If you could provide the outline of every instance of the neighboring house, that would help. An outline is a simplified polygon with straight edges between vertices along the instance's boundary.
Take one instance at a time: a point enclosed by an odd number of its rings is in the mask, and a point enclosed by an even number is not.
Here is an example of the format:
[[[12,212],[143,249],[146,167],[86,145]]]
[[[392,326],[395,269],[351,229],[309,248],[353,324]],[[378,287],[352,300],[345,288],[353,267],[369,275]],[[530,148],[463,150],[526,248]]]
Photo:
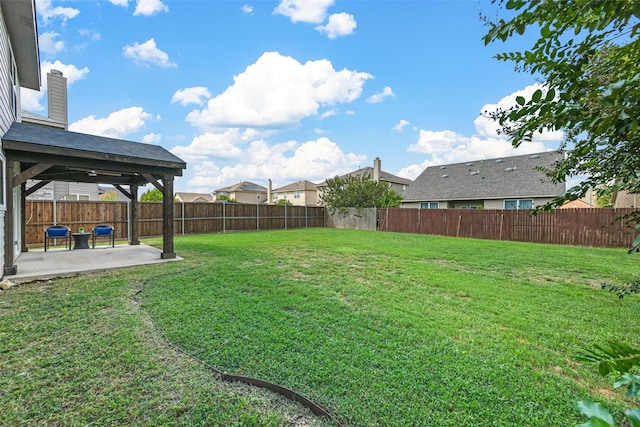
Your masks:
[[[65,130],[68,128],[67,83],[66,79],[60,71],[56,70],[51,70],[47,76],[48,117],[42,116],[26,111],[22,111],[22,123],[27,123],[59,129]],[[85,183],[52,181],[27,196],[27,200],[87,200],[98,201],[100,192],[97,183]],[[26,184],[27,189],[39,184],[38,180],[28,180]]]
[[[231,200],[239,203],[256,204],[267,203],[267,188],[257,184],[248,181],[245,181],[226,187],[218,189],[213,192],[214,201],[227,200]]]
[[[21,101],[21,87],[40,91],[40,69],[35,4],[34,0],[15,0],[13,1],[0,1],[0,80],[0,136],[4,136],[14,122],[22,120]],[[0,262],[3,262],[2,271],[7,268],[6,255],[12,253],[19,254],[22,246],[20,239],[20,225],[15,221],[5,221],[7,214],[18,219],[21,211],[20,207],[14,204],[7,203],[7,197],[16,198],[20,196],[19,189],[7,185],[6,168],[6,155],[3,147],[0,158],[0,242],[6,242],[6,229],[7,225],[11,226],[13,237],[12,241],[13,247],[7,253],[5,244],[0,244]],[[14,212],[6,212],[11,208]]]
[[[592,206],[586,201],[582,199],[577,199],[566,203],[559,207],[561,209],[583,209],[594,208],[597,206]]]
[[[287,201],[296,206],[318,206],[318,194],[317,185],[312,182],[304,180],[305,181],[300,181],[280,187],[271,191],[271,198],[270,203],[277,203],[282,200]]]
[[[376,182],[386,182],[390,188],[405,197],[406,191],[413,182],[409,179],[400,177],[384,171],[381,168],[381,161],[379,157],[375,157],[373,164],[373,167],[365,167],[340,176],[338,178],[345,178],[349,176],[361,176],[366,175]],[[319,205],[322,203],[322,195],[323,191],[326,186],[326,180],[317,186],[318,190]]]
[[[199,193],[179,192],[175,192],[175,199],[180,202],[186,203],[197,202],[213,202],[214,198],[212,194],[208,193]]]
[[[625,191],[615,191],[612,195],[611,199],[611,203],[614,208],[638,208],[640,205],[640,195],[636,193],[629,193]]]
[[[429,167],[414,181],[405,194],[402,207],[415,208],[460,208],[476,209],[480,208],[491,209],[531,209],[544,204],[566,192],[566,184],[553,184],[543,171],[536,170],[536,166],[550,168],[564,155],[554,151],[494,159],[479,160]]]

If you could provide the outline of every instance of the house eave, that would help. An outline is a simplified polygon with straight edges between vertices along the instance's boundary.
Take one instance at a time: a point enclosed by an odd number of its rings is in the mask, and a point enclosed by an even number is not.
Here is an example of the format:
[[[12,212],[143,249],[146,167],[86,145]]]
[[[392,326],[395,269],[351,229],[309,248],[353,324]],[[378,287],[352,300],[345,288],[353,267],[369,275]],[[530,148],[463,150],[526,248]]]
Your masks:
[[[41,82],[36,13],[34,0],[14,0],[12,1],[1,1],[0,5],[9,36],[10,41],[18,72],[19,83],[23,87],[39,91]]]

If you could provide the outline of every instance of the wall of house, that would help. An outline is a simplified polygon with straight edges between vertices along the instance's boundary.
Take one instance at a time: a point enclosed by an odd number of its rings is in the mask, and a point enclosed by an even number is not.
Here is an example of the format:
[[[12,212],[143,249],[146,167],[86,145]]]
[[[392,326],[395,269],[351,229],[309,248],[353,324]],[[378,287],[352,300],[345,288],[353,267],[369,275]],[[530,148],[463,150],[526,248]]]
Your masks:
[[[265,193],[245,192],[235,192],[228,194],[230,198],[235,200],[240,203],[257,204],[262,203],[266,201],[267,195],[265,191]]]
[[[5,20],[0,8],[0,136],[4,135],[12,124],[16,119],[14,111],[14,101],[20,106],[19,89],[15,94],[18,100],[14,100],[12,74],[15,73],[15,63],[10,62],[13,56],[9,42],[8,32],[5,24]],[[4,257],[5,253],[4,248],[5,235],[6,199],[7,192],[4,165],[5,161],[3,149],[0,153],[0,178],[0,186],[2,186],[2,196],[0,202],[0,271],[4,271]]]

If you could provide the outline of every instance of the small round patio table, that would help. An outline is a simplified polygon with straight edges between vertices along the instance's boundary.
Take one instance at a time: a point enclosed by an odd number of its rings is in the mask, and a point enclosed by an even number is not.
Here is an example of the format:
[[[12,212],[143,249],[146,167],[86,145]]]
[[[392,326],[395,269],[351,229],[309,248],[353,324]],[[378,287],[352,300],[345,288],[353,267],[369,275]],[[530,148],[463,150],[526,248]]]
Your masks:
[[[81,233],[72,233],[72,236],[74,240],[74,245],[73,249],[89,249],[89,238],[92,234],[87,232],[83,232]]]

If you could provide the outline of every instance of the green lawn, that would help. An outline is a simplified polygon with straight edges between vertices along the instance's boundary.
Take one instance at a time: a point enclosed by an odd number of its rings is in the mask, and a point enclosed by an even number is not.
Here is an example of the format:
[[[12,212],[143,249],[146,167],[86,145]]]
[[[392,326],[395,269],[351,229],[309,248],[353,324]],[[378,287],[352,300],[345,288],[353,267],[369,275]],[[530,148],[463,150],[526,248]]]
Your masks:
[[[613,391],[606,379],[599,378],[593,366],[575,363],[576,352],[616,338],[640,346],[640,300],[637,295],[621,299],[599,288],[603,281],[616,285],[633,278],[638,259],[622,251],[332,229],[282,231],[177,237],[176,250],[186,261],[113,273],[25,286],[0,294],[0,424],[46,424],[51,415],[54,424],[231,425],[286,425],[302,413],[298,407],[220,380],[199,365],[169,348],[150,322],[150,318],[173,343],[223,371],[265,379],[296,390],[328,409],[341,423],[354,426],[572,425],[581,420],[573,403],[587,396],[618,409],[626,406],[622,392]],[[305,424],[319,421],[303,413]]]

